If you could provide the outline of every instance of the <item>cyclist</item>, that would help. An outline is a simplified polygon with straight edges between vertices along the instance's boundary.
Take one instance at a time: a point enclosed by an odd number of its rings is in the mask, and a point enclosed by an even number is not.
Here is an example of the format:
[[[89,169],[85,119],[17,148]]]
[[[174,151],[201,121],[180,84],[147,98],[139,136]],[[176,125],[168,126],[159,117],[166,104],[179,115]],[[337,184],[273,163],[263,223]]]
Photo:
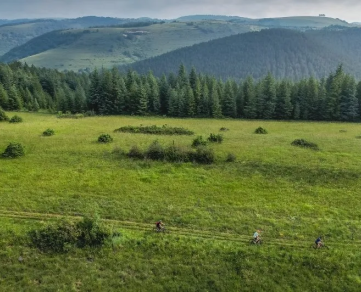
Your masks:
[[[156,231],[161,231],[163,229],[163,225],[164,225],[162,222],[162,220],[159,220],[159,221],[155,223],[156,227]]]
[[[323,244],[322,240],[322,236],[320,236],[315,240],[316,248],[320,248]]]
[[[253,239],[254,243],[255,243],[257,244],[260,240],[260,232],[261,232],[260,230],[256,230],[254,234],[253,235]]]

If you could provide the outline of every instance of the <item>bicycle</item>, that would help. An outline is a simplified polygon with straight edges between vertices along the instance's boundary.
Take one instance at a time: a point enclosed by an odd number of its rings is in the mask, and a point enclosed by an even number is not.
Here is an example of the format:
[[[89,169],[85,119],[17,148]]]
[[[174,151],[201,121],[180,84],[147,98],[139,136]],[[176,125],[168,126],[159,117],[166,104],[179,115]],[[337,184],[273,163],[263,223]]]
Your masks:
[[[156,226],[155,228],[154,226],[153,231],[158,233],[163,232],[164,233],[168,232],[166,228],[164,227],[163,227],[160,229],[159,230]]]
[[[252,245],[261,245],[263,242],[260,238],[257,242],[254,238],[252,239],[250,239],[249,244]]]
[[[310,248],[317,249],[323,249],[321,248],[329,249],[329,247],[323,243],[319,246],[315,243],[314,243],[312,244],[311,244]]]

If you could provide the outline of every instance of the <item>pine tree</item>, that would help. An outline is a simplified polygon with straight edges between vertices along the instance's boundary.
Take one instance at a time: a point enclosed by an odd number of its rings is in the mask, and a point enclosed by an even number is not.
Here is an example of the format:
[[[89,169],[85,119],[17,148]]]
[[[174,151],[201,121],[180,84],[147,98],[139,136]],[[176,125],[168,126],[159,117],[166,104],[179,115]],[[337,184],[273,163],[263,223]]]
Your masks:
[[[248,76],[242,85],[243,99],[244,106],[243,115],[242,117],[249,119],[253,119],[256,118],[257,114],[256,107],[256,92],[253,78],[250,76]]]
[[[32,104],[32,109],[33,111],[38,112],[40,108],[39,104],[36,98],[35,98]]]
[[[179,85],[181,89],[182,89],[188,85],[189,83],[189,82],[186,71],[184,64],[182,63],[180,66],[178,71],[177,82]]]
[[[91,75],[90,73],[90,85],[88,97],[87,101],[89,109],[95,112],[95,113],[99,113],[101,102],[100,100],[101,96],[101,82],[99,74],[96,68]],[[58,103],[59,105],[59,100]]]
[[[361,116],[361,81],[360,81],[357,86],[357,90],[356,97],[358,100],[359,107],[358,110],[358,114],[360,118]]]
[[[264,104],[263,109],[262,118],[267,119],[271,119],[273,118],[275,113],[276,97],[276,83],[274,78],[272,74],[268,72],[268,74],[262,81],[262,99]]]
[[[144,85],[142,83],[138,88],[138,101],[139,99],[138,107],[136,113],[139,115],[146,115],[148,112],[148,98],[146,90]]]
[[[22,107],[22,101],[19,95],[18,96],[18,91],[15,85],[13,85],[9,88],[8,93],[8,109],[11,110],[20,110]]]
[[[167,114],[169,109],[168,108],[168,102],[170,98],[169,94],[170,92],[170,87],[167,81],[167,79],[165,75],[163,74],[159,82],[159,90],[160,108],[160,113],[163,114]]]
[[[210,99],[208,86],[207,82],[204,81],[202,87],[199,104],[198,103],[197,111],[197,115],[200,117],[209,117],[210,115],[210,106],[209,101]],[[217,90],[216,87],[215,90]]]
[[[291,87],[289,83],[285,80],[282,80],[278,87],[275,111],[275,118],[278,119],[289,119],[291,116],[292,110],[291,97]]]
[[[308,114],[307,119],[314,120],[318,120],[320,119],[319,114],[319,103],[318,98],[319,94],[318,92],[319,86],[318,82],[314,77],[310,77],[308,80],[305,100],[306,102],[305,107],[307,108],[307,112]]]
[[[170,87],[169,92],[169,107],[168,114],[173,117],[177,117],[179,113],[179,109],[178,92],[177,93],[176,89],[171,89]]]
[[[8,107],[9,105],[9,101],[7,92],[1,83],[0,84],[0,107],[1,107],[6,110],[10,107]]]
[[[326,107],[327,119],[330,120],[339,120],[340,118],[340,98],[342,87],[341,89],[344,76],[345,75],[341,64],[337,69],[335,73],[336,74],[330,74],[329,78],[328,79],[328,85],[329,83],[328,90],[326,100]]]
[[[159,114],[161,110],[160,109],[161,105],[160,104],[160,98],[159,87],[156,79],[152,73],[153,72],[149,72],[147,78],[147,83],[149,87],[149,93],[148,91],[149,100],[149,111],[154,114]]]
[[[211,111],[211,117],[216,118],[222,118],[222,109],[219,98],[218,93],[217,87],[217,83],[215,80],[212,82],[211,89],[211,98],[210,96],[211,104],[211,108],[210,113]]]
[[[224,96],[222,100],[222,110],[223,116],[235,118],[237,114],[236,100],[232,85],[230,81],[231,80],[227,80],[226,84],[225,82]]]
[[[345,75],[344,79],[343,80],[341,88],[340,101],[340,120],[345,121],[355,121],[358,117],[358,106],[359,108],[358,100],[356,96],[356,82],[354,78],[349,75]]]
[[[74,96],[74,111],[77,113],[81,113],[85,111],[86,109],[86,99],[84,89],[83,90],[82,86],[78,85],[75,91]]]

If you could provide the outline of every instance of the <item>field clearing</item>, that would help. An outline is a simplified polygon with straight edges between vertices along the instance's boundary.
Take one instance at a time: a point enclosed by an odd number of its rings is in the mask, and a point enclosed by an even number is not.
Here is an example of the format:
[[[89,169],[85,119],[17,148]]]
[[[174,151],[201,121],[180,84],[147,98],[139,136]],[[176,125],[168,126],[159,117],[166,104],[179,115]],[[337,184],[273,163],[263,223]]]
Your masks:
[[[360,285],[361,207],[361,175],[360,125],[349,123],[290,122],[195,119],[176,119],[153,117],[92,117],[80,119],[60,119],[53,115],[21,112],[24,122],[18,124],[0,123],[0,147],[1,153],[10,142],[20,142],[25,146],[26,156],[19,159],[0,159],[0,221],[1,247],[0,284],[8,285],[6,291],[18,291],[29,285],[29,292],[41,287],[50,290],[76,290],[77,280],[82,279],[81,289],[101,292],[101,288],[140,290],[146,286],[151,291],[183,290],[188,291],[217,291],[254,290],[257,285],[262,290],[311,291],[310,287],[318,287],[317,292],[338,288],[355,292]],[[61,217],[76,221],[80,215],[98,212],[105,223],[124,232],[124,241],[118,253],[106,250],[96,254],[98,267],[85,260],[93,252],[76,250],[65,256],[58,255],[46,256],[19,244],[17,236],[30,229]],[[173,163],[133,160],[119,156],[112,151],[119,148],[127,151],[135,144],[144,149],[156,139],[163,145],[189,145],[196,136],[201,135],[205,138],[211,133],[223,133],[224,143],[212,145],[217,157],[217,163],[207,166],[190,163]],[[116,128],[127,126],[149,125],[184,127],[195,132],[195,136],[167,136],[119,133],[112,133]],[[330,252],[311,253],[309,246],[319,234],[325,235],[326,243],[332,247]],[[263,229],[262,235],[266,243],[262,248],[250,248],[246,243],[256,228]],[[163,219],[171,233],[160,237],[150,232],[154,221]],[[293,140],[301,138],[317,143],[321,151],[299,148],[290,145]],[[110,145],[97,143],[98,135],[109,133],[115,139]],[[26,271],[16,260],[19,254],[25,254],[30,263]],[[44,137],[40,134],[49,127],[55,130],[55,136]],[[228,153],[236,154],[238,161],[229,163],[224,161]],[[252,134],[260,126],[268,130],[268,135]],[[41,274],[44,269],[57,269],[58,279],[49,272]],[[220,127],[227,127],[229,131],[219,132]],[[172,286],[178,281],[184,286]],[[17,279],[16,270],[23,278]],[[41,284],[33,281],[42,278]],[[156,274],[158,268],[163,275]]]

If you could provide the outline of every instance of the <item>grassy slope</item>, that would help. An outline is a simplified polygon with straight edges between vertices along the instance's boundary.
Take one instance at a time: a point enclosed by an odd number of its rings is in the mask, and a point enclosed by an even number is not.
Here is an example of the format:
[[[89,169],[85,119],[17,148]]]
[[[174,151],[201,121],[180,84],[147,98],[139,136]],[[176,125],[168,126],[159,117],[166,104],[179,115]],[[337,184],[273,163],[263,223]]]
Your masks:
[[[269,18],[267,18],[258,20],[258,22],[264,25],[267,25],[281,27],[304,27],[321,28],[326,27],[331,25],[352,26],[346,22],[341,20],[327,17],[304,16],[296,16],[294,17]]]
[[[47,289],[54,290],[56,286],[62,290],[90,289],[96,291],[126,288],[133,290],[163,291],[176,290],[193,291],[212,290],[224,291],[237,290],[278,290],[306,291],[312,289],[325,291],[338,290],[357,291],[361,282],[360,250],[361,238],[360,162],[359,143],[360,128],[358,124],[214,120],[194,120],[130,117],[98,117],[79,120],[58,119],[50,115],[20,113],[26,122],[16,125],[0,122],[0,149],[4,149],[10,141],[18,141],[26,146],[26,157],[14,160],[0,160],[0,195],[1,199],[0,218],[1,225],[0,282],[9,291]],[[119,250],[87,251],[74,251],[65,256],[45,256],[27,247],[14,236],[47,221],[46,213],[70,216],[97,211],[102,217],[114,220],[106,223],[124,234]],[[170,137],[112,133],[119,126],[138,124],[180,126],[194,130],[198,136],[216,133],[220,127],[228,127],[223,144],[213,146],[220,161],[230,152],[237,155],[238,163],[219,163],[211,166],[124,160],[111,153],[116,146],[127,150],[135,143],[144,148],[155,139],[168,144],[190,145],[192,137]],[[246,242],[256,228],[264,229],[263,236],[266,243],[262,248],[248,247]],[[290,142],[297,138],[303,138],[319,144],[321,152],[291,147]],[[152,223],[162,217],[171,231],[170,235],[158,236],[149,232]],[[331,250],[316,252],[308,248],[319,233],[324,234]],[[102,133],[111,133],[115,141],[109,145],[100,145],[94,141]],[[41,137],[41,132],[50,127],[57,131],[54,137]],[[259,126],[266,128],[270,135],[256,135],[252,133]],[[21,264],[16,260],[21,253],[26,260]],[[86,261],[90,255],[96,261]]]
[[[63,70],[68,69],[75,70],[87,68],[102,67],[111,67],[115,65],[127,64],[171,51],[178,48],[238,33],[246,32],[259,29],[255,26],[240,24],[235,24],[218,21],[210,21],[206,22],[200,22],[193,25],[188,25],[185,23],[167,23],[137,28],[103,28],[91,29],[92,33],[84,35],[77,41],[69,45],[65,45],[58,48],[49,50],[39,54],[22,59],[22,61],[42,67],[49,67]],[[128,31],[145,31],[148,33],[135,35],[132,39],[123,35],[129,35]]]

